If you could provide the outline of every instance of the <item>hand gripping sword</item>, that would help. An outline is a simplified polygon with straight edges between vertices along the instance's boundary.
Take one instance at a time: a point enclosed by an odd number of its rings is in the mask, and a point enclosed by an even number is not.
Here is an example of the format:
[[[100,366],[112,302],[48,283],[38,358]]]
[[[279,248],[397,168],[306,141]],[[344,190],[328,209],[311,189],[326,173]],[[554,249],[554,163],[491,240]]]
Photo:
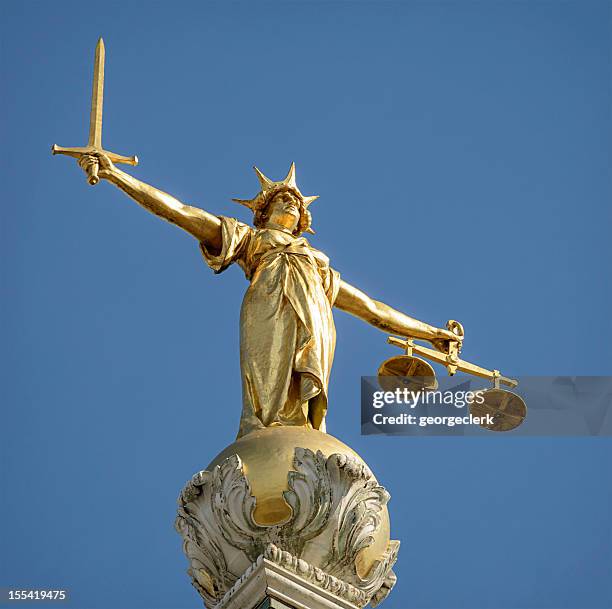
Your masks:
[[[64,148],[54,144],[51,149],[53,155],[62,154],[78,158],[84,155],[95,153],[102,153],[108,156],[112,162],[133,165],[137,165],[139,159],[135,156],[129,157],[119,155],[103,149],[101,141],[102,127],[105,50],[103,39],[101,37],[97,44],[95,53],[91,108],[90,119],[89,138],[87,146],[81,147]],[[99,183],[98,170],[99,166],[97,162],[91,164],[88,169],[88,181],[91,186]]]

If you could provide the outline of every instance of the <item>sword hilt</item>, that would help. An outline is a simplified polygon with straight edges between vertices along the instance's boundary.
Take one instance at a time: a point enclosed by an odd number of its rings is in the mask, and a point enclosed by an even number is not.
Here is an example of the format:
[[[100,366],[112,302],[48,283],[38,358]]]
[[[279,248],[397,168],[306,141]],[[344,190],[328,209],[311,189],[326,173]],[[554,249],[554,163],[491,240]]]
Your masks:
[[[99,172],[99,163],[96,158],[96,161],[91,163],[88,167],[88,183],[93,186],[99,182],[98,170]]]
[[[113,163],[120,163],[134,165],[138,165],[138,160],[137,156],[127,157],[105,150],[90,146],[65,148],[57,145],[53,145],[51,150],[53,155],[59,154],[64,155],[71,156],[78,159],[84,155],[90,155],[95,156],[96,153],[106,154]],[[93,186],[99,182],[99,178],[98,174],[99,168],[99,162],[91,164],[88,168],[88,183]]]

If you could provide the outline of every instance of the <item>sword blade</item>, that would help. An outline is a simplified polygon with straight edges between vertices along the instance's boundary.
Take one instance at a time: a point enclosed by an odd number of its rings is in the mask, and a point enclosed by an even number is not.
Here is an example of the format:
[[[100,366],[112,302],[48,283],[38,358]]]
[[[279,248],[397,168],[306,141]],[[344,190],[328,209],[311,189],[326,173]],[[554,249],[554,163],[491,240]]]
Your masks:
[[[93,82],[88,145],[102,150],[101,135],[102,137],[102,122],[103,100],[104,78],[105,49],[103,39],[100,38],[96,47],[95,53]]]

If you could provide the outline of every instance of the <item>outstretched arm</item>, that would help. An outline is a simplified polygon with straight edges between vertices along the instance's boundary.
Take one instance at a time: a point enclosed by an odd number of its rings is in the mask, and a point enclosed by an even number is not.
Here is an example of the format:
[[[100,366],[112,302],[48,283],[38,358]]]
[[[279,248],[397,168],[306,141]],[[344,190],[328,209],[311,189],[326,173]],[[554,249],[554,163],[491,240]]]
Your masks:
[[[208,250],[216,254],[221,248],[221,223],[219,218],[201,209],[184,204],[172,196],[145,183],[140,181],[117,168],[106,155],[102,154],[81,156],[79,164],[86,172],[89,165],[95,162],[99,163],[99,177],[108,180],[123,191],[145,209],[171,223],[175,224],[205,244]]]
[[[451,340],[456,341],[460,339],[451,332],[445,329],[435,327],[408,316],[390,307],[382,302],[371,299],[368,295],[342,280],[334,305],[340,309],[355,316],[385,332],[411,338],[418,338],[428,340],[438,349],[442,351],[447,351],[447,343]]]

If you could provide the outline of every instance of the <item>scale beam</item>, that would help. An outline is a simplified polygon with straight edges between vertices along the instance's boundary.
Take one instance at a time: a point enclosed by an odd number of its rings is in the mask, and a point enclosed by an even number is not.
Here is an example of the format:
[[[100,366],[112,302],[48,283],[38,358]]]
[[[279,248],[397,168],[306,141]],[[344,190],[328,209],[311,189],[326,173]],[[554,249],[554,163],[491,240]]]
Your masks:
[[[388,343],[401,348],[405,350],[407,355],[417,354],[437,363],[444,365],[451,376],[458,370],[471,375],[489,379],[497,384],[502,383],[507,386],[514,387],[518,386],[518,381],[504,376],[497,370],[489,370],[458,358],[456,354],[452,353],[446,354],[414,343],[413,339],[403,339],[390,336],[387,340]]]

